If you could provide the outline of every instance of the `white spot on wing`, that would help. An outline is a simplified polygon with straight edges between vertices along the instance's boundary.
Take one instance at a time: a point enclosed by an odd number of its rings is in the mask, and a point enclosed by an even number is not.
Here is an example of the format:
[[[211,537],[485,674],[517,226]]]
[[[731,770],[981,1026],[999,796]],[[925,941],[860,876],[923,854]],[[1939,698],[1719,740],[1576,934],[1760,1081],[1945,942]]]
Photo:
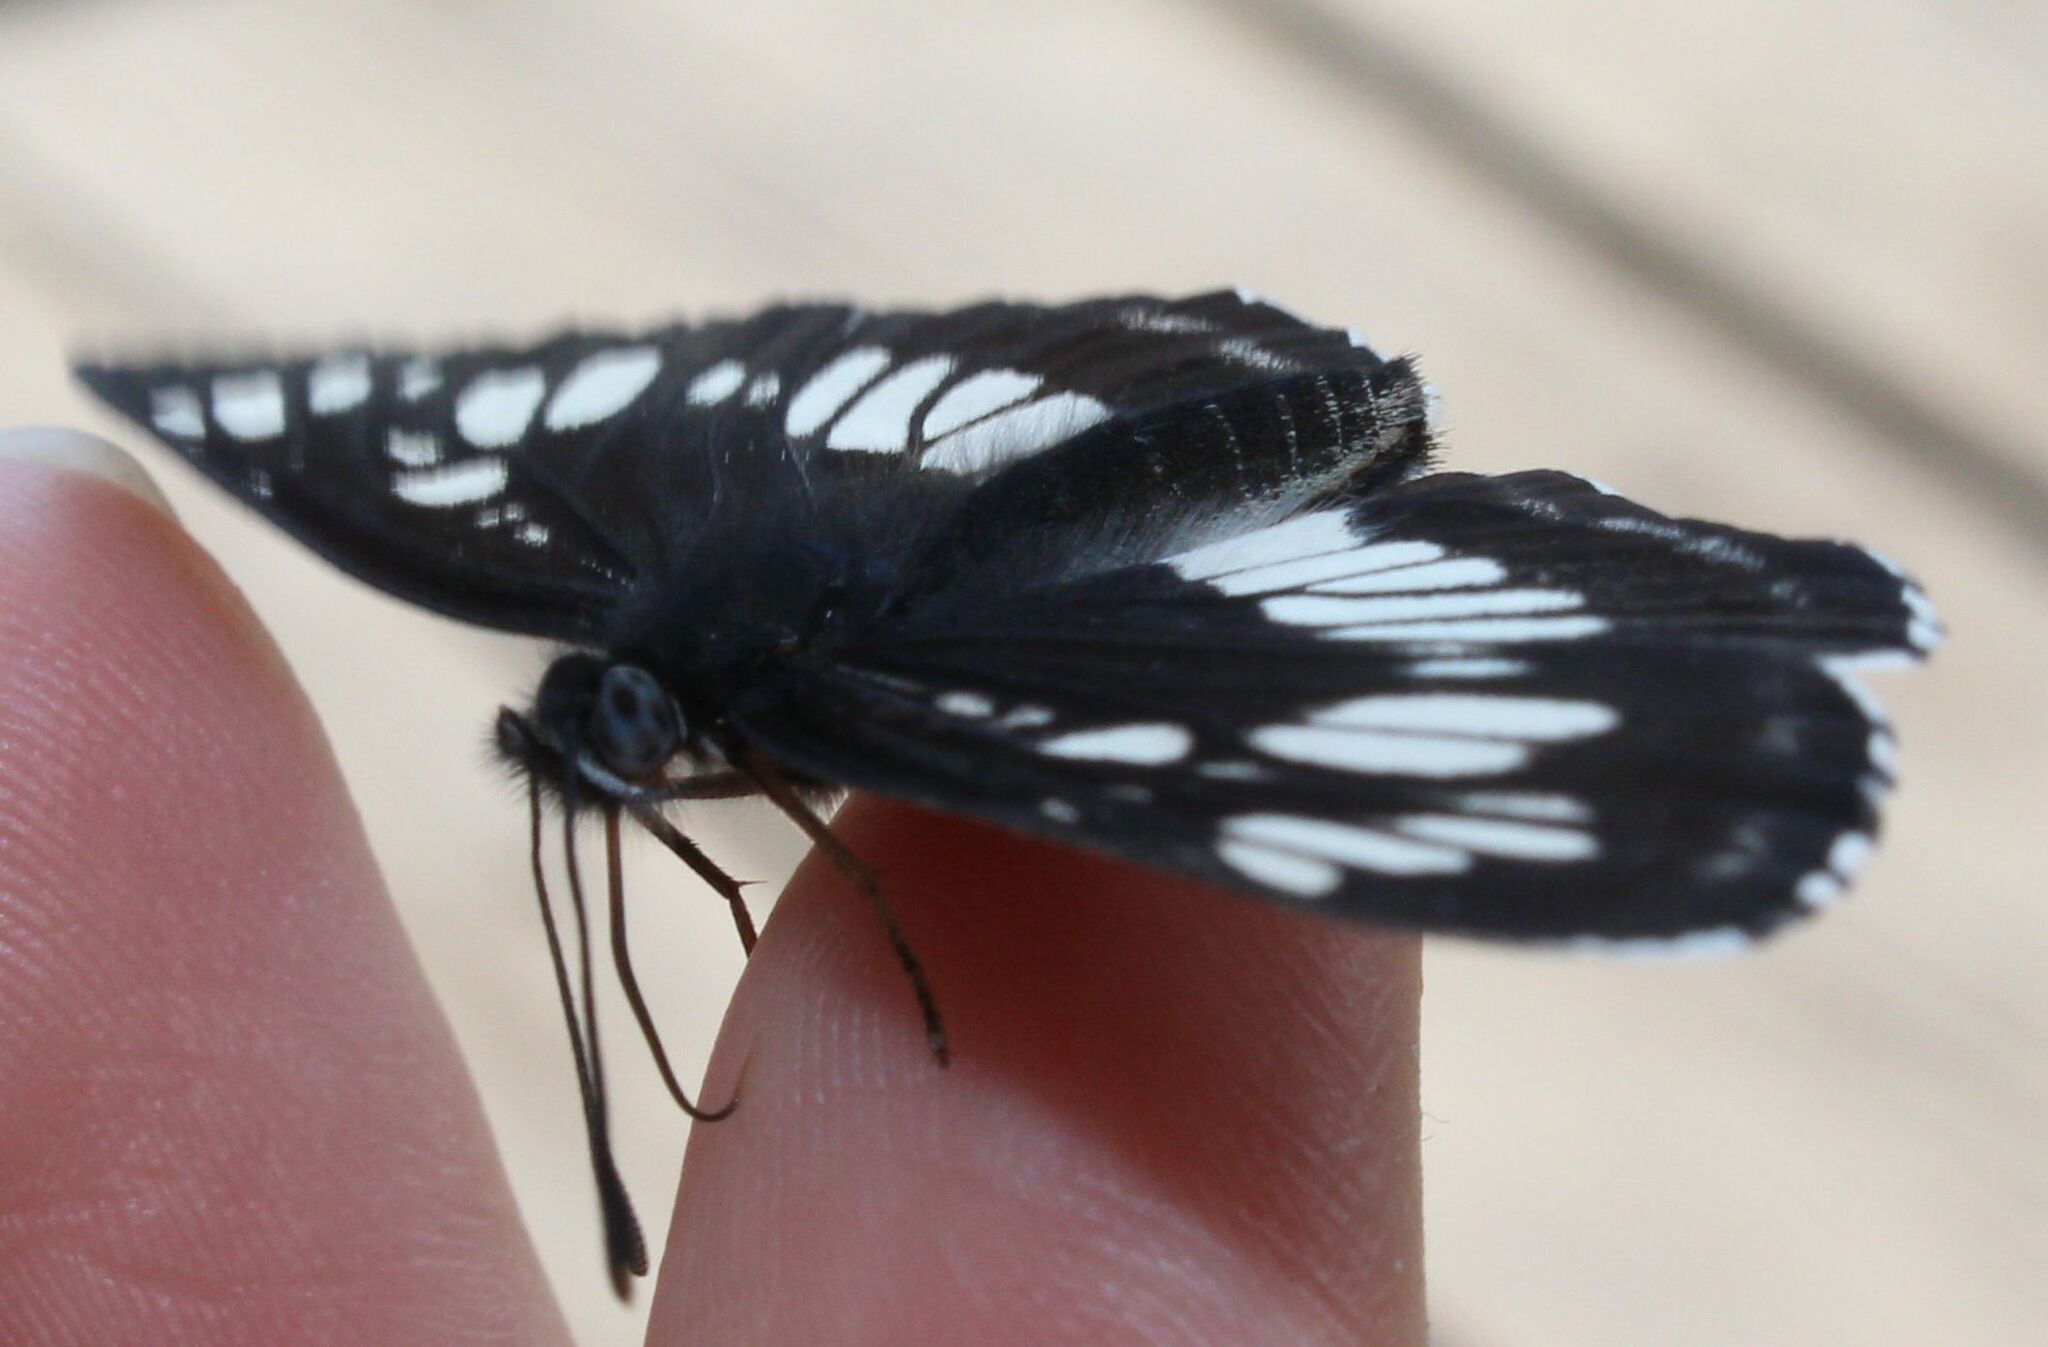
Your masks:
[[[1820,909],[1835,902],[1867,861],[1873,846],[1872,838],[1866,833],[1850,831],[1836,836],[1822,867],[1806,873],[1795,886],[1794,896],[1803,906]]]
[[[1332,582],[1367,583],[1383,579],[1397,582],[1415,570],[1428,570],[1427,563],[1443,556],[1443,549],[1432,544],[1410,540],[1374,544],[1251,568],[1211,579],[1210,583],[1223,594],[1238,595],[1284,591],[1312,585],[1317,589],[1336,588]]]
[[[1426,564],[1361,574],[1339,576],[1311,585],[1313,592],[1346,595],[1393,593],[1413,593],[1494,585],[1506,578],[1507,572],[1499,563],[1480,557],[1459,557]]]
[[[1364,550],[1342,510],[1323,510],[1167,557],[1164,561],[1186,580],[1209,580],[1247,570],[1332,553],[1353,553]],[[1429,544],[1412,544],[1429,550],[1429,557],[1441,555],[1441,550]]]
[[[1217,855],[1227,864],[1253,880],[1277,889],[1305,897],[1321,897],[1333,892],[1341,883],[1342,871],[1329,862],[1259,844],[1235,840],[1223,840],[1216,845]]]
[[[735,359],[723,359],[708,367],[692,378],[685,391],[686,401],[692,405],[709,406],[724,401],[740,388],[746,377],[745,365]]]
[[[1686,933],[1675,937],[1577,937],[1561,943],[1567,950],[1627,961],[1664,962],[1726,957],[1748,948],[1758,937],[1737,927],[1729,926]]]
[[[1593,812],[1584,802],[1567,795],[1539,792],[1497,791],[1493,792],[1469,792],[1457,798],[1456,803],[1459,808],[1475,813],[1501,815],[1539,821],[1571,823],[1587,823],[1593,819]]]
[[[212,409],[214,420],[230,435],[245,442],[275,438],[283,433],[285,412],[282,382],[273,369],[218,375],[212,383]]]
[[[756,376],[748,385],[744,395],[745,404],[752,407],[762,407],[773,403],[780,392],[781,386],[780,376],[773,371],[766,371]]]
[[[1351,867],[1402,875],[1461,873],[1470,867],[1471,857],[1459,849],[1399,837],[1376,829],[1284,814],[1251,814],[1225,820],[1222,830],[1227,840],[1318,858]]]
[[[972,718],[986,718],[994,712],[994,702],[984,694],[965,691],[950,691],[939,695],[934,703],[938,709],[949,714]]]
[[[184,386],[166,386],[151,391],[151,423],[160,433],[181,438],[198,438],[205,434],[203,410],[199,398],[193,390]]]
[[[1253,730],[1248,737],[1250,744],[1275,757],[1353,772],[1437,778],[1494,775],[1518,768],[1529,759],[1529,751],[1520,744],[1498,740],[1352,730],[1320,725],[1270,725]]]
[[[863,387],[878,375],[889,363],[890,353],[882,347],[866,346],[845,352],[812,375],[790,400],[785,422],[786,432],[794,438],[811,434],[823,425]]]
[[[924,468],[961,473],[973,473],[1059,444],[1111,416],[1107,405],[1087,395],[1069,392],[1049,395],[1010,407],[953,432],[929,445],[920,462]]]
[[[387,432],[385,445],[387,456],[404,467],[417,468],[431,467],[442,460],[442,447],[437,437],[430,432],[393,427]]]
[[[1051,724],[1055,718],[1051,708],[1033,704],[1024,704],[1016,707],[1003,715],[997,723],[1006,728],[1033,728]]]
[[[1600,850],[1597,840],[1589,833],[1575,828],[1443,814],[1405,815],[1396,821],[1397,830],[1407,836],[1457,847],[1473,853],[1540,862],[1578,861],[1598,857]]]
[[[1619,714],[1603,703],[1546,698],[1454,693],[1417,693],[1367,696],[1330,705],[1312,718],[1319,724],[1373,730],[1508,738],[1537,742],[1558,742],[1603,733],[1620,724]]]
[[[371,370],[368,356],[362,353],[351,353],[323,358],[314,364],[308,372],[308,405],[314,415],[333,415],[352,410],[367,399],[371,390]]]
[[[911,436],[911,419],[922,402],[952,370],[951,358],[933,355],[903,366],[873,385],[834,422],[825,442],[830,449],[872,452],[897,452],[906,449]]]
[[[1610,625],[1605,619],[1590,615],[1518,618],[1487,618],[1388,625],[1381,624],[1334,628],[1319,633],[1325,639],[1444,643],[1519,643],[1578,639],[1607,631]]]
[[[940,397],[923,418],[922,433],[926,440],[938,439],[963,426],[1019,401],[1036,391],[1042,382],[1041,376],[1005,369],[982,371],[961,380]]]
[[[1817,662],[1823,669],[1838,676],[1845,672],[1861,673],[1909,667],[1917,661],[1913,653],[1893,647],[1879,647],[1824,657]]]
[[[1512,677],[1529,672],[1532,666],[1524,660],[1500,658],[1439,658],[1414,661],[1407,666],[1407,673],[1413,677],[1423,679],[1484,679]]]
[[[439,388],[442,382],[442,375],[436,363],[424,357],[415,357],[407,361],[400,369],[398,375],[398,393],[404,401],[417,401]]]
[[[393,484],[394,493],[410,504],[430,508],[447,508],[475,503],[495,496],[504,489],[509,478],[508,466],[501,458],[486,457],[396,475]]]
[[[1530,743],[1555,742],[1601,733],[1619,723],[1619,717],[1603,704],[1539,698],[1427,693],[1371,696],[1335,703],[1310,714],[1304,723],[1266,725],[1248,735],[1251,745],[1280,758],[1355,772],[1440,778],[1499,774],[1527,763]]]
[[[1903,587],[1900,597],[1910,616],[1907,632],[1908,642],[1917,650],[1924,652],[1931,651],[1940,645],[1946,633],[1935,609],[1923,590],[1916,585],[1908,583]]]
[[[1869,835],[1858,832],[1846,832],[1839,836],[1832,845],[1827,860],[1827,867],[1845,881],[1853,879],[1867,861],[1872,851],[1872,840]]]
[[[1429,595],[1392,595],[1354,598],[1317,594],[1282,595],[1261,601],[1260,610],[1273,621],[1294,625],[1318,627],[1364,627],[1403,623],[1443,623],[1448,619],[1501,616],[1574,610],[1583,606],[1583,596],[1573,591],[1525,588]]]
[[[1888,718],[1873,694],[1864,687],[1856,675],[1861,666],[1854,657],[1821,657],[1817,662],[1819,668],[1834,680],[1841,689],[1874,726],[1888,725]]]
[[[618,414],[633,403],[653,381],[661,368],[662,356],[656,347],[646,344],[598,351],[586,357],[568,374],[549,399],[543,421],[550,430],[560,431],[593,424]]]
[[[1040,803],[1039,812],[1049,819],[1066,824],[1076,823],[1081,817],[1081,811],[1068,801],[1057,798],[1047,798]]]
[[[546,390],[544,375],[537,366],[524,366],[506,370],[492,370],[479,373],[466,385],[456,399],[455,418],[458,431],[469,443],[484,448],[503,447],[517,442],[525,432]]]
[[[1846,886],[1840,878],[1827,869],[1811,871],[1800,879],[1794,889],[1794,898],[1804,906],[1810,908],[1820,908],[1832,905],[1843,893]]]
[[[1153,722],[1128,724],[1075,732],[1042,741],[1036,747],[1039,752],[1052,756],[1071,759],[1157,765],[1175,762],[1186,756],[1192,747],[1193,737],[1185,727],[1169,723]]]

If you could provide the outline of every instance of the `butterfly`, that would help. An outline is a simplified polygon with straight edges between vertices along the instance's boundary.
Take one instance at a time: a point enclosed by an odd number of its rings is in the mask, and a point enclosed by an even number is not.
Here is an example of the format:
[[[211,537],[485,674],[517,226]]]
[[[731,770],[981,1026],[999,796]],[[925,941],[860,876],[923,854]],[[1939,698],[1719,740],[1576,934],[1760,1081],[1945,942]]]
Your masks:
[[[614,932],[622,930],[617,857],[621,817],[650,830],[727,899],[751,947],[740,889],[662,814],[677,799],[764,794],[839,862],[881,913],[943,1061],[939,1007],[875,877],[832,836],[821,794],[874,791],[1335,917],[1410,929],[1618,950],[1735,948],[1836,900],[1866,856],[1892,772],[1891,730],[1851,670],[1925,655],[1940,632],[1923,592],[1873,551],[1668,517],[1563,471],[1486,476],[1434,470],[1429,393],[1413,364],[1240,291],[1174,300],[1128,296],[1049,306],[996,302],[931,313],[799,303],[731,320],[433,352],[346,349],[301,359],[80,365],[82,381],[217,482],[349,573],[423,608],[562,646],[526,707],[501,711],[495,741],[529,785],[535,873],[578,1068],[615,1277],[645,1269],[645,1251],[609,1156],[574,817],[605,819]],[[582,1029],[540,858],[544,794],[560,807],[581,944]],[[620,938],[618,970],[672,1093],[696,1116],[661,1052]]]

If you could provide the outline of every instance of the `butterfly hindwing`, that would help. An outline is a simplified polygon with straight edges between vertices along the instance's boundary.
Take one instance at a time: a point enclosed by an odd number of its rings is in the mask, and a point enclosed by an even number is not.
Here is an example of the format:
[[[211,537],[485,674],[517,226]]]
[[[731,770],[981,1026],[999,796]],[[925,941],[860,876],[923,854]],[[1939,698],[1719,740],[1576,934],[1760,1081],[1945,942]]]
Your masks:
[[[1889,772],[1889,732],[1842,670],[1857,657],[1918,654],[1935,638],[1919,593],[1868,552],[1665,518],[1561,473],[1434,475],[1012,598],[970,623],[971,604],[941,604],[928,624],[915,609],[859,646],[820,652],[765,683],[733,708],[742,735],[805,772],[1034,831],[1163,868],[1368,920],[1513,938],[1739,941],[1832,898],[1869,844]]]

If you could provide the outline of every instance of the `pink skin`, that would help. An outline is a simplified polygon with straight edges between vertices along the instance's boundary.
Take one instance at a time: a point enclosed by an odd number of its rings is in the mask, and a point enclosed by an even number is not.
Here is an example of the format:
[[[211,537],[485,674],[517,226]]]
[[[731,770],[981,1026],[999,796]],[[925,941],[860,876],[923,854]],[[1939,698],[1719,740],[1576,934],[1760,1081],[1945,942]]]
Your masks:
[[[516,1218],[471,1086],[400,929],[309,707],[251,614],[216,569],[168,519],[102,480],[0,460],[0,1341],[25,1344],[560,1343],[567,1340]],[[957,1058],[942,1071],[926,1055],[911,999],[865,904],[814,856],[764,933],[719,1040],[705,1097],[742,1090],[738,1116],[695,1131],[653,1307],[652,1344],[1421,1344],[1423,1333],[1415,1053],[1419,973],[1413,941],[1375,936],[902,806],[863,801],[841,817],[845,837],[880,870],[941,996]]]

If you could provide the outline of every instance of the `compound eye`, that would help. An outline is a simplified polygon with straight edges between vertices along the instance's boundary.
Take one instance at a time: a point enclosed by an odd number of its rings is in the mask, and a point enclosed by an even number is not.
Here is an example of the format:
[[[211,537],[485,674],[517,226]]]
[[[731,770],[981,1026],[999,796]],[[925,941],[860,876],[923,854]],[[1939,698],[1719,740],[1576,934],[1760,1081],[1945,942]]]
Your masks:
[[[635,665],[615,665],[604,670],[587,723],[592,746],[607,769],[626,779],[643,779],[660,769],[677,752],[682,740],[682,721],[672,700],[653,675]]]

